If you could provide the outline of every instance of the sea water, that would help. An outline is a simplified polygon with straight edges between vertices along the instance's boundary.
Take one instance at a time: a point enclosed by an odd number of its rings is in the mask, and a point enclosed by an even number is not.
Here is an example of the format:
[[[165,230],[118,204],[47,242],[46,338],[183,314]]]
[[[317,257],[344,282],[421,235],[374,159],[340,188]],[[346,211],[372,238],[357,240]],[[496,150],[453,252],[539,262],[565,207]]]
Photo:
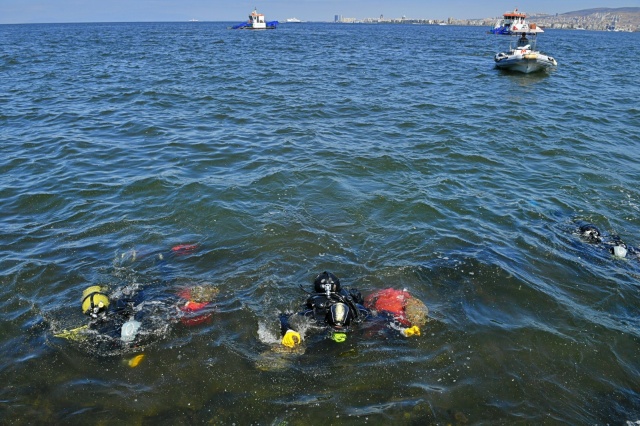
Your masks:
[[[0,197],[2,201],[0,275],[0,423],[22,424],[152,423],[159,424],[514,424],[623,424],[640,421],[640,330],[639,259],[613,257],[605,247],[587,244],[577,233],[578,224],[589,222],[633,247],[639,245],[640,41],[637,34],[549,30],[540,36],[538,49],[558,59],[558,69],[528,76],[495,70],[493,55],[509,45],[506,39],[486,34],[486,28],[454,26],[299,24],[262,32],[232,31],[225,22],[12,25],[0,25]],[[280,313],[297,310],[316,274],[325,270],[335,273],[344,285],[368,293],[388,287],[408,290],[428,305],[431,318],[419,337],[405,338],[387,328],[362,326],[342,344],[308,333],[304,354],[272,354]],[[172,322],[135,363],[126,363],[130,354],[104,356],[53,334],[85,324],[79,301],[83,288],[101,284],[114,293],[133,284],[148,300],[172,298],[180,288],[211,284],[219,289],[208,320],[192,327]],[[195,245],[195,250],[173,252],[172,246]]]

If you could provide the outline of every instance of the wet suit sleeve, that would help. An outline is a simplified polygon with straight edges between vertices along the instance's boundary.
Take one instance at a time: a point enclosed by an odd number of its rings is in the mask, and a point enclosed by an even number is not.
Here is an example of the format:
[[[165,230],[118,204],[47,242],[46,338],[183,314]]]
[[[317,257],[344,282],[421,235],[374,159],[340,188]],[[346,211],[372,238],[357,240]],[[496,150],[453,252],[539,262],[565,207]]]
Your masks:
[[[288,330],[292,330],[292,327],[290,326],[289,319],[292,314],[290,313],[282,313],[279,318],[280,322],[281,330],[281,335],[284,336]]]
[[[366,321],[367,320],[371,317],[371,312],[369,309],[362,305],[358,303],[359,304],[356,304],[358,310],[359,316],[359,317],[362,321]]]
[[[289,330],[298,331],[291,325],[290,320],[294,315],[301,316],[309,316],[313,315],[313,309],[306,309],[303,306],[303,310],[297,313],[287,312],[289,313],[281,313],[279,317],[281,329],[281,333],[283,336]]]
[[[285,313],[280,315],[282,340],[281,341],[282,345],[289,348],[293,348],[301,344],[302,340],[300,333],[291,328],[289,321],[290,315]]]

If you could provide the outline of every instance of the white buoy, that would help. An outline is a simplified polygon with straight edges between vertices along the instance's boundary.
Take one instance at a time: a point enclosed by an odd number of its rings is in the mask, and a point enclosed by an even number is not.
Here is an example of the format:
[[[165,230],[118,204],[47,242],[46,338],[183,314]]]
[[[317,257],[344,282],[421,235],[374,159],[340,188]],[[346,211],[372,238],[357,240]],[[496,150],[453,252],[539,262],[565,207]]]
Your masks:
[[[613,255],[617,257],[623,258],[626,257],[627,251],[627,249],[623,246],[614,246],[613,249]]]
[[[140,322],[133,319],[130,320],[123,324],[121,331],[121,340],[124,342],[131,342],[134,340],[138,330],[142,324]]]

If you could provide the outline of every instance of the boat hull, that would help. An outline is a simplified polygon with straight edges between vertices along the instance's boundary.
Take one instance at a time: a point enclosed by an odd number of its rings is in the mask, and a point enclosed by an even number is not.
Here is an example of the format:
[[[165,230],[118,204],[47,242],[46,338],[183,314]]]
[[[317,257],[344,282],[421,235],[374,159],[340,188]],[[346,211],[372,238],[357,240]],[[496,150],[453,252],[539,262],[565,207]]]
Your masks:
[[[526,54],[514,54],[498,53],[494,58],[497,68],[507,70],[524,73],[526,74],[557,67],[557,63],[555,59],[549,56],[536,52],[531,52]]]
[[[269,22],[265,24],[260,25],[248,23],[244,23],[233,26],[232,29],[253,30],[262,30],[277,29],[278,23],[277,21],[272,21],[274,22]]]

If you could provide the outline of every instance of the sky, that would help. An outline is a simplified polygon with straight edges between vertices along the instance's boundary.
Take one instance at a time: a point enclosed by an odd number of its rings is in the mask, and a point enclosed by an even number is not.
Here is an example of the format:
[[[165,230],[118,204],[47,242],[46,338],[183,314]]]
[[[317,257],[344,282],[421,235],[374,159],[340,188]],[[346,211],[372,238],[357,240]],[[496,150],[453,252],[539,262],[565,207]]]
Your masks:
[[[283,20],[293,17],[307,21],[333,21],[335,15],[352,18],[379,18],[382,14],[385,18],[436,19],[494,18],[516,8],[528,14],[542,12],[552,14],[599,7],[640,7],[640,0],[532,0],[525,2],[510,0],[322,0],[0,0],[0,24],[90,22],[186,21],[190,20],[243,22],[255,6],[269,20]]]

